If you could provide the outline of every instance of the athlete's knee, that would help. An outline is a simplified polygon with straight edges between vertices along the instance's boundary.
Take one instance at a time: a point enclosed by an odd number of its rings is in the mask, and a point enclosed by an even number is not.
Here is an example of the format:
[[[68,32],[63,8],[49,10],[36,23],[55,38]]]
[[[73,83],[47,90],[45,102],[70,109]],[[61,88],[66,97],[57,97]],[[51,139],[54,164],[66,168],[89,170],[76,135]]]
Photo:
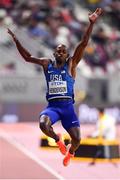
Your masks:
[[[74,146],[79,146],[81,140],[80,131],[79,127],[74,127],[70,129],[69,130],[68,132],[71,138],[72,142],[73,145],[74,143]]]
[[[72,140],[76,146],[79,146],[80,145],[81,137],[79,133],[75,133],[72,137]]]
[[[81,136],[74,136],[72,139],[73,142],[74,140],[74,144],[79,145],[80,145],[81,138],[79,137]]]
[[[43,116],[40,116],[39,126],[42,131],[44,131],[48,130],[51,124],[49,117],[45,115],[41,115]]]

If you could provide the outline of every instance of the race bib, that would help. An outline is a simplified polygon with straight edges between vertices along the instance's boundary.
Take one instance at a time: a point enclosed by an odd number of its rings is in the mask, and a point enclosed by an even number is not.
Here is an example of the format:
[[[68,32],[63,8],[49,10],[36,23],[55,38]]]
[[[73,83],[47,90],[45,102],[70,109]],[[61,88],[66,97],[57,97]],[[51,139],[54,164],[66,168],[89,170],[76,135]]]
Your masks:
[[[66,81],[51,81],[53,82],[49,82],[49,93],[50,95],[55,94],[62,94],[63,92],[63,94],[66,93],[67,93],[67,85]]]

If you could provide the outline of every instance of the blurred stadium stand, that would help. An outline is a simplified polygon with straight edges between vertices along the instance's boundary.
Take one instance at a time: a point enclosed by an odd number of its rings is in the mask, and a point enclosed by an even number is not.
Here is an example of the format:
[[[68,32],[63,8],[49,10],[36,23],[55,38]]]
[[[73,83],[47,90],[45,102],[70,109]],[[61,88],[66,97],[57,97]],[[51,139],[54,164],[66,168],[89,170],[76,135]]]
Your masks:
[[[18,108],[26,103],[26,108],[30,106],[30,109],[38,113],[43,107],[46,104],[45,99],[45,84],[42,72],[41,71],[41,67],[25,62],[18,53],[11,39],[7,33],[7,27],[13,30],[18,38],[22,43],[33,55],[38,57],[45,56],[53,59],[53,51],[58,43],[63,43],[67,45],[70,50],[71,54],[79,40],[80,40],[88,22],[88,13],[98,7],[102,7],[104,11],[102,16],[95,26],[92,36],[84,54],[83,61],[78,65],[76,85],[77,99],[76,108],[79,109],[80,104],[84,103],[93,108],[93,107],[97,108],[100,106],[104,106],[105,108],[112,107],[119,107],[120,103],[119,81],[120,61],[120,27],[118,23],[120,19],[120,2],[111,0],[78,0],[74,1],[70,0],[5,0],[1,0],[0,3],[0,80],[0,98],[1,104],[0,113],[2,118],[3,114],[8,113],[6,106],[16,103]],[[28,119],[33,121],[32,115]],[[24,90],[27,86],[27,90]],[[17,109],[16,111],[13,113],[17,113]],[[22,119],[26,119],[23,116]],[[36,109],[35,103],[37,107]]]

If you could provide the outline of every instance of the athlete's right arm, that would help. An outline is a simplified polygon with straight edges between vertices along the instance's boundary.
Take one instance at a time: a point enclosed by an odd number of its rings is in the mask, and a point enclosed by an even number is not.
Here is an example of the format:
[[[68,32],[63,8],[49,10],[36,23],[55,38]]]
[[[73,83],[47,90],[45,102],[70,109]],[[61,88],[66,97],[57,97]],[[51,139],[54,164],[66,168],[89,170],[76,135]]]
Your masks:
[[[24,48],[16,37],[14,33],[9,29],[8,28],[8,32],[11,36],[16,45],[17,48],[19,52],[24,59],[25,61],[37,64],[43,66],[43,68],[46,68],[48,66],[49,62],[50,61],[46,58],[38,58],[34,57]]]

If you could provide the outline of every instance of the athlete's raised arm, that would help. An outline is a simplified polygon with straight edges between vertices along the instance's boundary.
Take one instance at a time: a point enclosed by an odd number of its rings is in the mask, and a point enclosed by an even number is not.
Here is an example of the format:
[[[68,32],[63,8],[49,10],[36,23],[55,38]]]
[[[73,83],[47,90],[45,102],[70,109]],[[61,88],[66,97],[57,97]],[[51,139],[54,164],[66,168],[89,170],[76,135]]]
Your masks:
[[[32,56],[21,44],[13,32],[9,29],[8,28],[8,32],[11,36],[16,45],[17,48],[19,52],[24,59],[25,61],[41,65],[42,66],[44,67],[42,68],[46,68],[48,66],[49,60],[46,58],[37,58]]]
[[[75,68],[81,59],[83,55],[85,49],[88,43],[90,36],[91,35],[94,24],[101,14],[102,13],[102,9],[101,8],[97,8],[94,13],[89,14],[89,24],[87,29],[86,30],[86,31],[83,36],[82,39],[78,44],[73,55],[72,60],[72,64]]]

